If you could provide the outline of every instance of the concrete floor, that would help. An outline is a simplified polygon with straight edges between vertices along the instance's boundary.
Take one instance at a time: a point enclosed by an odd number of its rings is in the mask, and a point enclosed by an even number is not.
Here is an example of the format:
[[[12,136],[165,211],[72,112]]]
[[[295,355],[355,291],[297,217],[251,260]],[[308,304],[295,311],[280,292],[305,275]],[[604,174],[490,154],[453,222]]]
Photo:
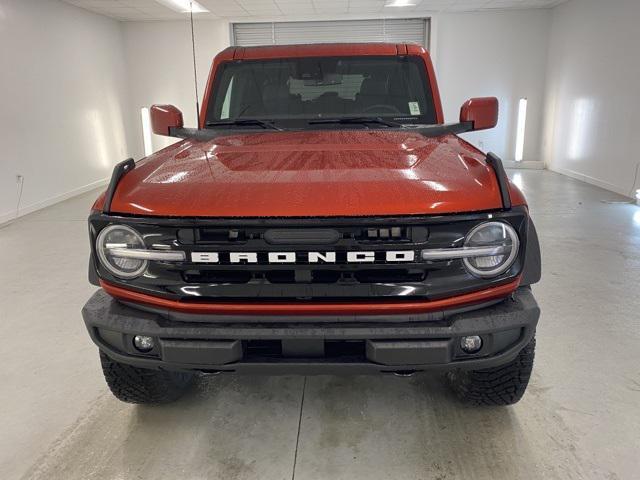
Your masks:
[[[0,375],[0,478],[5,479],[305,479],[635,479],[640,473],[640,206],[602,203],[623,200],[616,195],[548,171],[509,172],[524,188],[542,240],[544,279],[534,290],[544,312],[538,332],[538,350],[533,379],[523,400],[512,408],[467,408],[452,397],[437,374],[411,377],[216,377],[200,380],[183,399],[172,405],[157,407],[134,406],[118,402],[109,394],[100,373],[97,352],[85,331],[79,311],[93,289],[86,281],[87,242],[86,215],[95,193],[81,196],[28,216],[0,230],[0,324],[2,328]]]

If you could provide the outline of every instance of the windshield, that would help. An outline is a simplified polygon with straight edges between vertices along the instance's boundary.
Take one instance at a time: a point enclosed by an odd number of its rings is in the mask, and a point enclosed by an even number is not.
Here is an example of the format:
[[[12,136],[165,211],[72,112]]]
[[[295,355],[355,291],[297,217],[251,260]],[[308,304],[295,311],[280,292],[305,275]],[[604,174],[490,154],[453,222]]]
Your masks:
[[[206,122],[209,126],[234,124],[238,120],[243,125],[256,127],[256,123],[246,120],[267,120],[279,126],[317,127],[320,119],[337,121],[347,118],[359,120],[370,118],[401,123],[436,124],[436,114],[424,63],[420,57],[386,56],[382,57],[362,56],[347,57],[311,57],[287,59],[239,61],[222,64],[216,76],[212,99],[207,110]],[[349,122],[348,125],[355,125],[359,122]]]

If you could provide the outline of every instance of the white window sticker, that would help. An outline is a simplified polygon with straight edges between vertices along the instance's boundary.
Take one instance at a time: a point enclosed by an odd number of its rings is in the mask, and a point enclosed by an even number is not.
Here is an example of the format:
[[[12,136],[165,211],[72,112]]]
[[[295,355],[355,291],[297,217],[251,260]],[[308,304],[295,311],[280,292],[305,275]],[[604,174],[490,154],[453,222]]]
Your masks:
[[[408,104],[411,116],[412,115],[420,115],[420,110],[419,103],[417,102],[408,102]]]

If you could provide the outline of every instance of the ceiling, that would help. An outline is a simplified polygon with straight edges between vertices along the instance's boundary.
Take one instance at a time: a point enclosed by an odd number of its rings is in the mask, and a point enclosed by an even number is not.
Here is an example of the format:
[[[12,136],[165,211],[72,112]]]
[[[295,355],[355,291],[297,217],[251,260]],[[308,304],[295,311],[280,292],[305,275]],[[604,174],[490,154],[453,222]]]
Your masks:
[[[442,12],[460,12],[536,8],[550,8],[566,0],[409,0],[415,6],[397,7],[385,7],[386,0],[196,0],[211,12],[195,14],[195,18],[205,19],[226,18],[241,19],[245,17],[290,17],[296,16],[305,17],[346,14],[353,15],[363,14],[372,15],[381,14],[395,16]],[[186,18],[187,14],[177,12],[155,0],[63,0],[79,7],[123,21],[142,21],[177,20]]]

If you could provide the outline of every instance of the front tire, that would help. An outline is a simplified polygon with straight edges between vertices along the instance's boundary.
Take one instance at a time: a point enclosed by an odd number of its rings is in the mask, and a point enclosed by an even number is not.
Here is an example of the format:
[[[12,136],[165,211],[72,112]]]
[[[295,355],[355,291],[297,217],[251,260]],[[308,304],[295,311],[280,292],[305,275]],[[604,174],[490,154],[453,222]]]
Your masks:
[[[515,404],[521,399],[525,392],[530,378],[533,366],[536,342],[534,337],[519,353],[517,357],[511,362],[497,367],[479,370],[472,370],[468,371],[460,370],[452,371],[447,374],[449,384],[458,397],[466,403],[485,406],[503,406]]]
[[[100,359],[104,376],[107,384],[115,397],[124,402],[138,404],[158,404],[171,402],[179,398],[185,391],[193,379],[193,373],[172,372],[139,368],[129,365],[116,362],[100,351]]]

